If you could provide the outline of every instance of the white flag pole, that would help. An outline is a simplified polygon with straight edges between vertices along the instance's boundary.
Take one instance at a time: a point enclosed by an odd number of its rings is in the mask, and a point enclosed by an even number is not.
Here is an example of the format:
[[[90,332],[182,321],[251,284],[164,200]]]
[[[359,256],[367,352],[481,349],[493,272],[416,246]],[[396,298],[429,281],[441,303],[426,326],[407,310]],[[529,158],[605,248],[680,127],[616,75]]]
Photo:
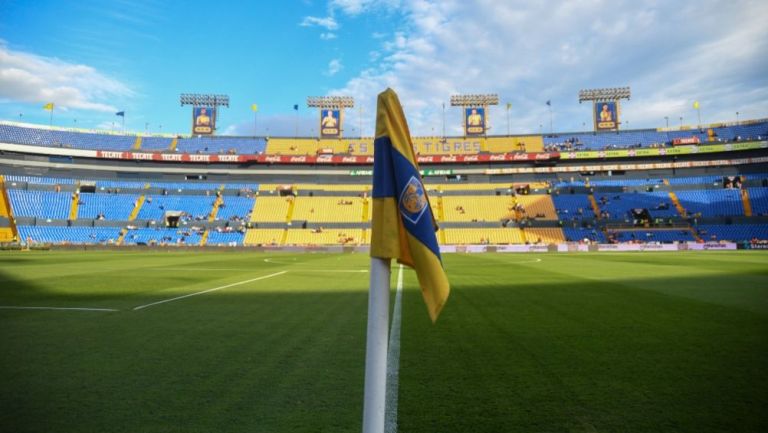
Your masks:
[[[363,433],[383,433],[385,421],[386,372],[387,366],[388,331],[389,323],[390,259],[384,259],[371,257],[367,332],[363,419]]]

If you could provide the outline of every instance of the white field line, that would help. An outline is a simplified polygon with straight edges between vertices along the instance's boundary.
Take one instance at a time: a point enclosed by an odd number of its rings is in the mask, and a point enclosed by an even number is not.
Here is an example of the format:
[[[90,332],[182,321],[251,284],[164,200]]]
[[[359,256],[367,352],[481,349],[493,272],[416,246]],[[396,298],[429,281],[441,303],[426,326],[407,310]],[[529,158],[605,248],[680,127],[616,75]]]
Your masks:
[[[336,273],[366,273],[369,271],[367,269],[361,270],[350,270],[328,269],[308,269],[300,268],[295,271],[306,272],[313,272]],[[285,261],[276,260],[272,258],[264,258],[264,262],[273,264],[296,265],[300,265],[303,263],[296,261],[296,258],[287,258],[284,260],[291,260],[287,262]]]
[[[400,341],[403,277],[403,265],[399,265],[397,288],[393,312],[392,321],[389,338],[387,360],[385,410],[385,433],[397,433],[398,392],[399,388],[399,369]]]
[[[309,272],[332,273],[366,273],[370,271],[366,270],[341,270],[319,269],[305,269],[299,268],[291,271],[294,272]]]
[[[166,271],[170,270],[189,271],[243,271],[243,268],[202,268],[190,266],[191,267],[161,267],[141,268],[142,271]]]
[[[283,260],[291,260],[288,262],[280,260],[276,260],[271,258],[266,258],[265,257],[264,262],[268,263],[277,264],[288,264],[292,265],[297,263],[295,258],[286,258]]]
[[[157,268],[143,268],[142,271],[146,270],[149,271],[166,271],[170,270],[191,271],[242,271],[242,268],[171,268],[159,267]],[[336,273],[367,273],[369,270],[342,270],[320,269],[307,269],[299,268],[293,271],[296,272],[313,272]],[[271,263],[275,262],[268,262]]]
[[[211,292],[228,288],[274,277],[287,273],[289,271],[283,271],[250,279],[213,288],[180,296],[134,307],[133,310],[139,310],[156,305],[174,301]]]
[[[523,264],[534,263],[538,263],[542,262],[542,259],[540,258],[535,258],[537,259],[526,261],[520,261],[506,262],[504,263],[511,264]]]
[[[43,310],[66,311],[83,311],[106,312],[115,312],[120,310],[115,309],[103,308],[96,308],[74,307],[49,307],[27,306],[0,306],[0,309],[15,310]]]

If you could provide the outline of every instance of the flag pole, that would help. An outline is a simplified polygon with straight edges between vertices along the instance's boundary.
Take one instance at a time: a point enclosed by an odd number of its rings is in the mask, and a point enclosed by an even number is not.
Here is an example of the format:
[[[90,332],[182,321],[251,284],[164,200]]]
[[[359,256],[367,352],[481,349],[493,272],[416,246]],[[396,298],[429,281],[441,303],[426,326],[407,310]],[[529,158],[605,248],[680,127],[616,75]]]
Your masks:
[[[363,433],[384,433],[385,413],[386,380],[389,316],[390,277],[391,273],[390,259],[371,257],[366,350],[366,360],[364,394],[363,423]]]

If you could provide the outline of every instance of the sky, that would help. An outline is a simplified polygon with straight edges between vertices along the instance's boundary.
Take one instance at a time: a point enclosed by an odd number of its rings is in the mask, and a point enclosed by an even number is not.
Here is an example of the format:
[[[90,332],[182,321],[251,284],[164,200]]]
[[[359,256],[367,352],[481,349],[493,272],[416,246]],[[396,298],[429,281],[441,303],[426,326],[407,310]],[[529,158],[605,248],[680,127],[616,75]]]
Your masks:
[[[497,93],[501,104],[488,109],[489,135],[589,130],[592,124],[591,104],[578,102],[579,89],[631,86],[632,98],[621,103],[623,129],[662,127],[699,124],[728,121],[749,119],[768,118],[768,2],[761,0],[697,0],[693,1],[617,0],[528,1],[500,0],[352,0],[222,1],[102,0],[58,1],[0,0],[0,119],[45,124],[52,120],[42,106],[54,101],[53,122],[55,126],[122,130],[124,121],[114,113],[124,110],[126,131],[190,134],[192,110],[179,104],[180,93],[210,93],[230,95],[230,106],[220,108],[217,128],[220,135],[317,136],[319,113],[305,104],[307,96],[352,96],[356,105],[345,114],[344,136],[372,136],[375,125],[376,94],[391,86],[399,95],[413,135],[461,135],[462,111],[449,105],[450,95]]]

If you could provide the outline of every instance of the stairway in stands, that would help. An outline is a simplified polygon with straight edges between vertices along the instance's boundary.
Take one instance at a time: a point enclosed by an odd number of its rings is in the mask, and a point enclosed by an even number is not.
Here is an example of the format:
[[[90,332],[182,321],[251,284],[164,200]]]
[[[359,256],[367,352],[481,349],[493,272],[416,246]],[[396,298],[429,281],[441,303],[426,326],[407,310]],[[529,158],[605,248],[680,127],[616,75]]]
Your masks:
[[[69,220],[74,221],[77,219],[80,196],[79,192],[75,192],[72,196],[72,200],[70,210],[69,216]]]
[[[141,195],[137,200],[133,210],[129,216],[129,221],[134,221],[137,217],[142,206],[145,200],[145,195]],[[120,232],[118,239],[116,243],[118,245],[123,245],[124,239],[128,232],[128,228],[123,228]],[[147,188],[147,186],[144,187]]]
[[[0,242],[11,242],[15,238],[17,239],[18,233],[10,204],[10,200],[6,188],[5,189],[4,177],[0,174],[0,217],[7,218],[9,222],[9,227],[0,227]]]
[[[669,194],[670,199],[676,208],[678,212],[678,214],[682,217],[687,217],[687,212],[680,202],[677,196],[674,192],[670,191]]]
[[[744,215],[747,217],[751,217],[753,212],[752,213],[752,208],[750,200],[749,194],[746,188],[745,188],[741,190],[741,197],[744,210]]]

